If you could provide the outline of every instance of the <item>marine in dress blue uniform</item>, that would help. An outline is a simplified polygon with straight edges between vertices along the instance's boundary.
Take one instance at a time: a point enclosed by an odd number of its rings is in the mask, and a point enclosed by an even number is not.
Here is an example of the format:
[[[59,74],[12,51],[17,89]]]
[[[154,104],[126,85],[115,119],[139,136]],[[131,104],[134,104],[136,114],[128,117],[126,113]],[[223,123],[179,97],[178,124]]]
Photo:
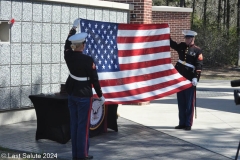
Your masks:
[[[178,106],[179,112],[179,125],[174,128],[176,129],[180,129],[191,130],[192,124],[193,124],[194,106],[196,98],[195,97],[196,91],[196,87],[199,80],[203,64],[203,57],[202,52],[200,48],[194,44],[194,40],[197,33],[194,31],[189,30],[185,30],[181,33],[183,33],[185,37],[185,42],[177,43],[170,38],[170,47],[175,50],[176,50],[179,56],[179,60],[177,62],[175,66],[176,69],[182,76],[191,81],[193,86],[187,89],[181,91],[177,93]]]
[[[89,138],[90,116],[92,104],[92,97],[93,95],[92,90],[92,86],[93,86],[103,105],[105,99],[102,94],[102,91],[99,83],[98,76],[94,62],[92,58],[82,53],[84,49],[85,45],[85,39],[88,33],[80,33],[76,34],[76,28],[79,27],[80,22],[79,18],[74,21],[73,27],[70,31],[65,43],[64,58],[66,62],[67,66],[69,70],[69,75],[66,82],[66,90],[68,94],[68,107],[70,112],[71,132],[72,152],[72,156],[74,160],[81,160],[92,159],[93,156],[88,155],[89,147]]]

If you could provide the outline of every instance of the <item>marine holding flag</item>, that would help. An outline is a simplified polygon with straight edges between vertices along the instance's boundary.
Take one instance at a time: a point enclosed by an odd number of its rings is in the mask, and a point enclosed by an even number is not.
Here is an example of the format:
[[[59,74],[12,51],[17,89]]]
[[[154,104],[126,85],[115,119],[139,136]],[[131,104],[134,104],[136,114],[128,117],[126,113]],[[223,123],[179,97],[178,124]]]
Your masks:
[[[76,34],[76,28],[79,27],[80,19],[76,19],[74,22],[73,27],[70,31],[65,43],[64,58],[70,73],[66,82],[66,88],[68,95],[68,107],[70,112],[71,132],[72,151],[72,155],[73,159],[80,160],[92,159],[93,156],[88,155],[89,147],[89,138],[90,116],[92,104],[92,98],[93,94],[92,89],[92,85],[95,90],[100,100],[102,106],[106,98],[103,97],[102,92],[98,78],[95,64],[92,58],[82,53],[84,49],[85,45],[85,39],[88,33],[80,33]]]
[[[203,57],[202,52],[200,48],[194,44],[194,40],[197,33],[193,31],[189,30],[184,30],[183,33],[185,37],[185,42],[182,42],[178,44],[170,38],[170,47],[177,51],[179,56],[179,59],[176,64],[175,67],[180,74],[187,79],[191,81],[193,86],[177,93],[178,106],[179,110],[179,125],[174,128],[176,129],[180,129],[191,130],[192,125],[193,121],[194,109],[194,104],[196,101],[196,87],[199,80],[203,64]]]

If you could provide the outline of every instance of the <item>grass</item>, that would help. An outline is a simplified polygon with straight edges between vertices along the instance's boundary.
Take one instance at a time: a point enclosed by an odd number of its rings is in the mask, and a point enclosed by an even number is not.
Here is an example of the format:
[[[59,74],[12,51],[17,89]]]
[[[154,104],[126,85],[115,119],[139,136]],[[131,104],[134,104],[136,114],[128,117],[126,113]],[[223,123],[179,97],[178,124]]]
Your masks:
[[[207,68],[203,69],[202,73],[201,74],[201,79],[205,79],[222,80],[233,80],[240,79],[240,69],[232,68],[224,67],[226,68]]]
[[[240,79],[240,77],[239,76],[235,76],[221,75],[203,75],[202,74],[201,79],[205,79],[220,80],[235,80]]]

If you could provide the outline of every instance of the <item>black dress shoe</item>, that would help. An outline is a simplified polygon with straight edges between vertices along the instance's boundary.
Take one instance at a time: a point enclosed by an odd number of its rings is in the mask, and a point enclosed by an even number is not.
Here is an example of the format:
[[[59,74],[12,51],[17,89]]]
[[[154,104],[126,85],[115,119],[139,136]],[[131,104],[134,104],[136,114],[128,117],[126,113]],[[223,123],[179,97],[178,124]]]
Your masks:
[[[185,129],[185,126],[179,125],[174,128],[176,129]]]
[[[89,156],[85,157],[86,160],[93,159],[93,156],[91,155],[87,155]]]
[[[188,126],[183,129],[188,131],[191,130],[191,126]]]

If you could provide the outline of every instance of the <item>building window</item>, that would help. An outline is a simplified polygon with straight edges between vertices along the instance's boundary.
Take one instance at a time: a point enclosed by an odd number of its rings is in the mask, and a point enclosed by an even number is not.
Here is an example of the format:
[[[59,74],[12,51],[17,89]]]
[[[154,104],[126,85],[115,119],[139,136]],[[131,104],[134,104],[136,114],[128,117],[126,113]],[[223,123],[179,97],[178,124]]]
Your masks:
[[[8,21],[0,21],[0,43],[10,42],[10,24],[9,26]]]

